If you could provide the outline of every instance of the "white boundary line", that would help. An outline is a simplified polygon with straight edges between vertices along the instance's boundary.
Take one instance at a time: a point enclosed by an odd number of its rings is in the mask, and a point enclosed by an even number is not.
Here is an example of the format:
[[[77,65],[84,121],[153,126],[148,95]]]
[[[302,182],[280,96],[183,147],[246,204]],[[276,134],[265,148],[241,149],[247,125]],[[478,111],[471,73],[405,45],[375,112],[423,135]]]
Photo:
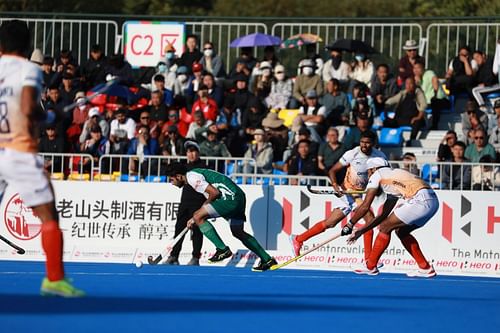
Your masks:
[[[423,280],[439,282],[458,282],[479,284],[477,283],[487,284],[500,285],[500,278],[497,282],[494,278],[487,278],[493,280],[485,280],[481,278],[462,279],[449,276],[445,276],[441,275],[436,278],[428,279],[423,279],[404,277],[378,276],[377,277],[353,275],[352,277],[347,277],[344,275],[330,275],[326,276],[320,275],[287,275],[271,273],[235,274],[191,273],[165,273],[161,272],[155,273],[127,272],[97,272],[93,273],[89,272],[78,272],[72,271],[67,275],[100,276],[154,276],[176,276],[187,277],[191,276],[196,277],[212,277],[249,278],[305,279],[330,280],[343,280],[347,279],[352,280],[363,280],[368,279],[376,281],[378,280],[391,281],[416,281]],[[43,275],[45,271],[35,272],[19,272],[11,271],[9,272],[0,272],[0,275]]]

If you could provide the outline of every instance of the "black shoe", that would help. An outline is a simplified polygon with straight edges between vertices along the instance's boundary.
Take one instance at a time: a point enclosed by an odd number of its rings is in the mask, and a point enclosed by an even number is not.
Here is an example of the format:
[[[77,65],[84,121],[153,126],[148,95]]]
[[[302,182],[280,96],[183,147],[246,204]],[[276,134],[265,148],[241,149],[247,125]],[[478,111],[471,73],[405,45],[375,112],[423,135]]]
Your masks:
[[[165,262],[165,264],[170,265],[179,265],[179,263],[178,258],[173,256],[169,256]]]
[[[215,263],[223,260],[232,256],[232,253],[229,247],[224,248],[226,249],[216,249],[216,251],[214,255],[210,258],[207,260],[211,263]]]
[[[252,268],[252,271],[258,272],[262,272],[267,270],[271,268],[273,266],[278,264],[276,260],[273,257],[266,262],[262,262],[264,261],[260,260],[259,265],[256,266]]]

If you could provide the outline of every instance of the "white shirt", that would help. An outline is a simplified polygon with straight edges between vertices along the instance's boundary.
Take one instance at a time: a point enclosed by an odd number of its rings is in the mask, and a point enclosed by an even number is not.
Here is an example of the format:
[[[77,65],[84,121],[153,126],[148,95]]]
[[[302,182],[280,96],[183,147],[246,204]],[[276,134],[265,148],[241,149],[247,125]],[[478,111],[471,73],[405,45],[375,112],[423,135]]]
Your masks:
[[[345,81],[349,79],[348,75],[350,71],[350,67],[346,62],[342,61],[338,69],[334,69],[332,65],[332,61],[330,58],[324,65],[322,71],[322,77],[324,82],[327,82],[334,78],[340,81]]]
[[[32,125],[28,117],[21,112],[21,95],[23,87],[35,87],[39,99],[43,80],[41,68],[22,57],[7,55],[3,55],[0,59],[0,148],[11,148],[19,151],[28,152],[36,152],[37,148],[36,140],[32,135]]]
[[[343,185],[346,189],[355,190],[364,190],[368,182],[368,174],[367,170],[366,161],[371,157],[380,157],[384,159],[388,159],[383,152],[377,149],[373,148],[371,154],[372,155],[367,155],[360,150],[362,149],[358,146],[346,152],[345,152],[339,161],[343,166],[347,166],[347,170]]]
[[[130,118],[126,118],[126,120],[124,124],[119,123],[117,119],[113,119],[111,122],[110,127],[110,135],[116,135],[117,131],[122,130],[126,131],[127,135],[127,137],[130,141],[135,136],[136,124],[134,120]]]
[[[310,115],[314,115],[313,111],[315,110],[315,107],[309,107],[308,105],[307,109],[303,109],[306,108],[302,106],[299,110],[299,114]],[[324,106],[320,106],[316,114],[318,116],[324,116],[326,111],[326,109]],[[307,121],[303,123],[307,126],[316,126],[317,124],[318,123],[314,122]]]

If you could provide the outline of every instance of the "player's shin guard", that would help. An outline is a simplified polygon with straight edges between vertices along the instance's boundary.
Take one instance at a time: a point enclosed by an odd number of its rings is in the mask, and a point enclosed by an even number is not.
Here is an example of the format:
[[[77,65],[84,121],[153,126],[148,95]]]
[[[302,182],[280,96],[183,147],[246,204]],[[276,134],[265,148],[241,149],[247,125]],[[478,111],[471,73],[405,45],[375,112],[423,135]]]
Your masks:
[[[222,250],[226,248],[225,244],[221,239],[217,232],[213,226],[209,221],[204,221],[203,223],[199,225],[199,228],[202,233],[215,245],[217,249],[221,249]]]
[[[64,269],[62,260],[63,248],[63,242],[62,233],[57,222],[55,221],[48,221],[42,223],[42,246],[46,255],[46,265],[47,277],[49,281],[56,281],[64,279]]]
[[[430,266],[423,254],[416,239],[410,234],[408,234],[408,235],[401,239],[401,241],[406,250],[408,251],[418,264],[419,268],[423,269],[427,269],[431,267]]]
[[[364,255],[365,261],[367,261],[370,255],[372,250],[373,234],[373,229],[372,229],[367,232],[363,234],[364,250]]]
[[[382,254],[388,246],[390,242],[391,237],[390,234],[386,234],[381,232],[379,232],[376,238],[371,252],[366,264],[367,269],[372,269],[376,267],[379,260]]]
[[[299,235],[297,235],[297,241],[302,242],[304,242],[316,235],[321,233],[327,229],[327,227],[325,223],[325,221],[322,221],[317,223],[312,227],[303,233]]]

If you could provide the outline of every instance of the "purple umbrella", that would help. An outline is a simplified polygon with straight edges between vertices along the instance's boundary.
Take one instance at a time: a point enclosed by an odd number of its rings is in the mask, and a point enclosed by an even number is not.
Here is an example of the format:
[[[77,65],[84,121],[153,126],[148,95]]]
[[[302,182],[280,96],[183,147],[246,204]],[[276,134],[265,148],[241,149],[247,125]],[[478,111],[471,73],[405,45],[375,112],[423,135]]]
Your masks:
[[[236,39],[231,42],[230,47],[239,48],[244,47],[267,46],[278,45],[281,43],[281,39],[278,37],[261,33],[254,33]]]

